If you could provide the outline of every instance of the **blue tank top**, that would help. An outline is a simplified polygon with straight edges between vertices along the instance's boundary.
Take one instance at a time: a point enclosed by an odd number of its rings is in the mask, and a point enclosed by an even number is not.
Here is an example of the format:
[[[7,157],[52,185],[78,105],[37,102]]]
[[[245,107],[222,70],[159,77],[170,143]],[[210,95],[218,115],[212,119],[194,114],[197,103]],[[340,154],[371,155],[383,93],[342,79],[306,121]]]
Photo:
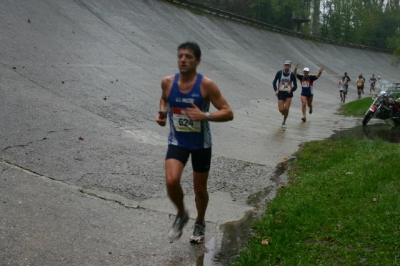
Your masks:
[[[184,147],[190,150],[195,150],[207,148],[211,148],[212,144],[210,126],[208,121],[191,121],[186,114],[185,109],[191,106],[192,101],[201,111],[205,112],[209,112],[209,103],[204,100],[201,94],[200,86],[202,81],[203,75],[199,73],[198,74],[195,84],[189,93],[182,93],[178,88],[179,73],[175,74],[173,85],[167,100],[169,105],[168,112],[170,127],[170,133],[168,139],[168,144]]]

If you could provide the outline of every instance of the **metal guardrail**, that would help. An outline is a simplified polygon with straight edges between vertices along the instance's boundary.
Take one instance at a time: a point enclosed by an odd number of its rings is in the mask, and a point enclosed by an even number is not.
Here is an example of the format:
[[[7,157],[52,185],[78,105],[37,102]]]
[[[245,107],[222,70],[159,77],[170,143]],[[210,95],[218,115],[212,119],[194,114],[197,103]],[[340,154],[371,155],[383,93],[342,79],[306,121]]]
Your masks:
[[[349,47],[361,49],[370,50],[387,53],[393,53],[393,51],[386,49],[380,48],[357,44],[344,42],[326,38],[320,37],[315,36],[280,27],[266,23],[253,19],[228,12],[205,5],[193,2],[189,0],[161,0],[164,1],[169,2],[174,4],[201,11],[214,15],[233,20],[241,22],[255,26],[261,27],[266,29],[272,31],[297,37],[332,44]]]
[[[384,91],[394,93],[399,93],[400,91],[400,83],[379,83],[376,85],[380,85],[376,88],[380,91]]]

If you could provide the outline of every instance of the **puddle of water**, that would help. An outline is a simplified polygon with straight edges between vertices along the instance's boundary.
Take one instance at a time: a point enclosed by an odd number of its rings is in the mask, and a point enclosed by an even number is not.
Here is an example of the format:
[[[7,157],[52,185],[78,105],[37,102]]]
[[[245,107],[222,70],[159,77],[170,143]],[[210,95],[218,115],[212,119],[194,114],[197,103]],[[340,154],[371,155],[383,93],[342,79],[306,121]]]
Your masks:
[[[263,214],[267,204],[275,195],[276,189],[280,186],[286,184],[287,176],[285,172],[287,169],[290,161],[294,160],[294,157],[277,165],[273,178],[276,182],[274,186],[267,187],[255,194],[250,196],[247,203],[250,205],[255,207],[255,209],[247,212],[245,216],[240,221],[229,222],[221,225],[221,229],[222,233],[220,249],[216,243],[211,241],[206,244],[208,254],[205,254],[203,262],[203,266],[209,266],[228,265],[238,256],[238,252],[243,249],[253,235],[251,225],[257,219]]]
[[[380,123],[376,124],[361,126],[356,126],[356,127],[336,132],[330,137],[327,139],[335,141],[342,140],[346,138],[354,138],[360,140],[366,139],[370,140],[377,139],[381,139],[393,143],[400,143],[400,126],[393,127],[389,124],[385,123]]]
[[[244,217],[240,221],[229,222],[221,225],[221,230],[223,231],[223,235],[221,239],[222,243],[221,244],[222,249],[214,256],[213,260],[213,264],[208,265],[226,265],[230,264],[237,255],[240,249],[244,248],[247,242],[252,235],[251,225],[254,220],[257,216],[257,213],[252,211],[248,211]]]

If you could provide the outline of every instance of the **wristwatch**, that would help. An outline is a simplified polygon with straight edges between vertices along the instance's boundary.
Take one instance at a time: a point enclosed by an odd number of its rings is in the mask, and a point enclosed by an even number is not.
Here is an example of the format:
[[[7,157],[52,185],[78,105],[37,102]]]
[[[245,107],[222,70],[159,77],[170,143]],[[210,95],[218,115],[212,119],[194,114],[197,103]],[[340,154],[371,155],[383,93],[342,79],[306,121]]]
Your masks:
[[[205,113],[207,120],[211,120],[211,114],[208,112]]]

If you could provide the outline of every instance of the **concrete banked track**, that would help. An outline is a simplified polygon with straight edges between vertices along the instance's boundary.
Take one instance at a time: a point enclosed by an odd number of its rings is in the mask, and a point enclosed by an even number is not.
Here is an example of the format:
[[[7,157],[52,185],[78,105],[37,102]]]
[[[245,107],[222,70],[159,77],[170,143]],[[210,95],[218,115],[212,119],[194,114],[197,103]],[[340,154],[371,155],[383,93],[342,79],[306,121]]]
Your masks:
[[[162,1],[148,0],[1,0],[0,8],[0,259],[2,265],[193,265],[211,264],[212,254],[225,245],[219,224],[240,219],[254,206],[247,205],[249,196],[266,191],[263,200],[271,199],[281,181],[272,178],[276,165],[292,156],[300,143],[328,137],[336,130],[360,125],[360,119],[342,117],[335,114],[340,105],[337,84],[339,78],[346,70],[353,81],[362,72],[367,79],[373,72],[387,81],[398,81],[398,70],[390,66],[391,55],[313,42],[267,31],[211,15],[201,15]],[[208,253],[203,245],[193,246],[187,242],[192,229],[188,225],[181,240],[168,244],[166,233],[174,218],[175,210],[166,196],[163,165],[168,129],[159,127],[155,122],[160,94],[160,80],[177,71],[176,49],[178,44],[191,39],[201,45],[203,55],[199,71],[216,81],[235,112],[235,119],[229,123],[212,124],[215,147],[209,183],[210,203],[207,215],[207,227]],[[306,123],[302,123],[299,90],[295,94],[285,132],[280,127],[282,121],[271,84],[276,72],[287,58],[316,74],[320,66],[326,67],[321,78],[315,82],[314,113],[309,115]],[[182,180],[191,217],[196,215],[191,184],[191,168],[187,167]],[[354,83],[350,87],[348,101],[357,98]]]

